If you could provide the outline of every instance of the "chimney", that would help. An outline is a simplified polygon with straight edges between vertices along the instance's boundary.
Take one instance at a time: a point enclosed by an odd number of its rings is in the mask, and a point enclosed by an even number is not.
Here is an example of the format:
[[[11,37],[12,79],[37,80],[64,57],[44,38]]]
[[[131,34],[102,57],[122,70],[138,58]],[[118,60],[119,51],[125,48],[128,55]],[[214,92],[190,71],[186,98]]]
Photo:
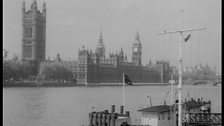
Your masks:
[[[203,101],[203,97],[201,97],[201,103]]]
[[[120,106],[120,113],[123,114],[124,112],[124,106]]]
[[[130,112],[128,111],[126,111],[126,116],[129,117],[130,116]]]
[[[115,111],[115,105],[112,105],[111,108],[111,113],[114,113]]]
[[[209,99],[208,104],[211,104],[211,101]]]
[[[105,110],[104,113],[107,114],[108,114],[108,110]]]

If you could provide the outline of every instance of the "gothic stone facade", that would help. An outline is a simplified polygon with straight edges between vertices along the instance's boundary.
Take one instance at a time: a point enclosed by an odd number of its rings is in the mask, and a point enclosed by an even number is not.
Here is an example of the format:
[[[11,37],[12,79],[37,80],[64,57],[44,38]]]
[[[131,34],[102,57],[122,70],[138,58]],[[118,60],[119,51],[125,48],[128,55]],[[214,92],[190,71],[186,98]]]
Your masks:
[[[73,76],[75,80],[76,78],[77,83],[83,84],[106,83],[122,83],[122,74],[124,73],[129,76],[134,83],[168,83],[169,77],[169,63],[164,61],[157,61],[154,65],[150,64],[146,66],[141,65],[142,49],[139,34],[137,33],[134,44],[133,43],[132,54],[132,62],[127,62],[127,57],[124,53],[122,49],[121,50],[118,54],[109,54],[109,58],[105,58],[105,47],[103,43],[102,32],[100,35],[99,42],[98,46],[95,52],[92,51],[87,49],[83,46],[81,50],[78,51],[78,59],[77,63],[74,67],[74,71]]]
[[[23,30],[22,41],[22,61],[36,62],[38,63],[41,61],[45,60],[46,40],[46,4],[44,3],[42,8],[42,12],[40,12],[37,8],[37,4],[36,0],[34,0],[31,6],[30,10],[26,10],[25,2],[23,2],[22,9],[22,26]]]

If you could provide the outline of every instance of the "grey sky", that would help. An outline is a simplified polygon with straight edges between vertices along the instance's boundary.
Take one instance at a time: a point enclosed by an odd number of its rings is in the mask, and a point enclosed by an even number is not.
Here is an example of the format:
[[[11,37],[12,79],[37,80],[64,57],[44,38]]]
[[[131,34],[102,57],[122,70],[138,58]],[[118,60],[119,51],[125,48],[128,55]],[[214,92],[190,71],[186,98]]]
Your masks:
[[[153,61],[164,58],[170,61],[174,65],[178,65],[179,47],[179,36],[178,34],[158,36],[157,33],[165,30],[177,30],[180,26],[180,14],[178,15],[181,8],[184,8],[183,24],[184,28],[207,27],[207,29],[203,31],[191,32],[192,36],[188,42],[183,44],[183,65],[208,64],[211,66],[215,65],[219,73],[221,70],[221,0],[45,0],[47,5],[47,22],[46,57],[54,58],[59,52],[65,61],[69,58],[76,61],[78,49],[83,45],[87,48],[95,50],[98,40],[100,29],[102,29],[103,37],[106,48],[106,56],[110,52],[120,51],[121,47],[127,55],[130,62],[131,58],[131,50],[137,30],[139,32],[141,41],[143,46],[143,64],[148,63],[150,58]],[[3,47],[9,51],[9,58],[13,56],[13,52],[21,56],[22,24],[21,19],[22,0],[4,0],[4,10],[3,14],[4,18],[4,31],[3,36],[4,38]],[[42,9],[43,0],[37,0],[39,9]],[[28,9],[33,0],[25,0]],[[183,35],[187,37],[187,33]]]

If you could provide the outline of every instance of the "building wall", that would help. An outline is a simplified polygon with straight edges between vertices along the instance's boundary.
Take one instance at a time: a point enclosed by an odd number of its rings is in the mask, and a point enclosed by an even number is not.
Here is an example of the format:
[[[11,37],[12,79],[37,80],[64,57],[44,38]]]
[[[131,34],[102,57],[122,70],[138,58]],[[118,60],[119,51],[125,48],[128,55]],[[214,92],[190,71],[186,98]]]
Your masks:
[[[157,113],[154,113],[142,112],[141,125],[154,126],[158,126],[158,117]]]
[[[141,125],[156,126],[174,126],[176,125],[174,120],[173,122],[170,117],[170,119],[168,119],[168,114],[167,112],[163,113],[151,112],[142,112]],[[175,117],[174,118],[175,120]]]
[[[153,69],[148,68],[143,70],[142,71],[142,75],[141,73],[142,79],[142,83],[146,82],[151,83],[160,83],[161,81],[159,80],[161,80],[160,76],[160,72],[157,71]]]
[[[158,121],[158,126],[173,126],[171,122],[171,117],[169,120],[168,117],[168,113],[166,112],[164,113],[159,113],[160,117],[160,119]],[[163,117],[162,118],[162,116],[163,116]]]
[[[168,70],[169,65],[165,63],[157,64],[153,67],[141,66],[136,65],[135,63],[124,61],[123,58],[118,55],[112,54],[111,54],[109,59],[102,61],[97,53],[94,53],[88,49],[82,48],[79,52],[79,58],[78,63],[76,69],[76,71],[74,71],[74,76],[78,83],[82,84],[101,83],[122,83],[123,81],[122,74],[124,73],[129,76],[129,77],[133,82],[134,83],[160,83],[161,81],[161,72],[163,72],[163,82],[166,83],[168,82],[169,74]],[[164,67],[162,68],[164,69],[160,69],[160,66]]]
[[[118,82],[117,75],[117,71],[116,67],[115,67],[111,64],[100,64],[99,67],[98,78],[99,82],[104,83],[109,83]]]
[[[170,76],[170,70],[169,63],[168,62],[161,60],[163,61],[158,61],[156,62],[156,66],[155,66],[158,72],[159,70],[160,72],[160,82],[163,83],[168,83],[171,77]]]
[[[78,52],[78,58],[79,56],[78,63],[76,69],[76,71],[74,71],[74,76],[78,83],[82,84],[101,83],[120,83],[124,82],[122,77],[123,73],[129,76],[129,77],[133,83],[168,83],[169,79],[169,63],[164,61],[159,61],[155,64],[151,66],[143,66],[141,63],[142,50],[142,46],[140,40],[139,34],[137,33],[134,44],[133,43],[132,54],[132,61],[128,63],[127,58],[125,53],[124,53],[122,47],[119,53],[113,54],[110,53],[108,58],[105,57],[105,47],[103,43],[103,40],[102,33],[100,33],[99,42],[97,47],[96,52],[91,52],[93,51],[86,49],[85,49],[84,45]]]

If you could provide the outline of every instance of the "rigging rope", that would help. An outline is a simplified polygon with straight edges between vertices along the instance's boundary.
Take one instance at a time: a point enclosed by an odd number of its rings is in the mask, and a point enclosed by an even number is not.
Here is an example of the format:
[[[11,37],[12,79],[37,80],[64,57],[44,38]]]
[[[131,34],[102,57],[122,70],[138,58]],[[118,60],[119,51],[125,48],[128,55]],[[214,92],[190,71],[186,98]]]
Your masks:
[[[192,49],[194,42],[194,36],[192,36],[191,39],[192,39],[190,45],[190,65],[192,68]],[[191,33],[194,35],[194,32]]]
[[[168,95],[170,91],[168,90],[164,96],[162,98],[162,103],[161,103],[162,105],[165,99],[166,101],[166,96]]]
[[[176,14],[165,24],[160,28],[164,28],[160,31],[163,31],[165,27],[165,30],[169,24],[170,25],[171,22],[173,22],[173,20],[177,18],[178,16],[179,18],[180,12],[178,10],[177,14]]]
[[[191,16],[190,16],[186,13],[185,12],[185,16],[190,17],[186,19],[191,19],[191,20],[193,23],[202,25],[202,27],[203,27],[207,26],[202,23],[197,19]]]
[[[167,47],[168,47],[169,52],[167,53],[169,53],[168,56],[169,54],[168,58],[171,62],[172,57],[172,53],[174,53],[171,51],[175,50],[171,48],[172,46],[171,47],[172,43],[170,42],[172,42],[171,38],[171,34],[168,34],[168,38],[169,42]]]
[[[167,39],[167,35],[164,36],[164,40],[163,49],[164,47],[163,56],[164,56],[163,59],[164,60],[168,59],[167,58],[167,46],[166,46],[168,42]]]
[[[163,37],[162,46],[162,60],[163,60],[165,56],[164,57],[165,53],[165,45],[164,47],[165,41],[165,37]]]
[[[199,56],[197,57],[202,58],[203,58],[201,47],[201,33],[199,31],[198,42],[198,47],[199,45],[197,52],[199,49]],[[198,61],[201,62],[201,61],[202,60]]]

